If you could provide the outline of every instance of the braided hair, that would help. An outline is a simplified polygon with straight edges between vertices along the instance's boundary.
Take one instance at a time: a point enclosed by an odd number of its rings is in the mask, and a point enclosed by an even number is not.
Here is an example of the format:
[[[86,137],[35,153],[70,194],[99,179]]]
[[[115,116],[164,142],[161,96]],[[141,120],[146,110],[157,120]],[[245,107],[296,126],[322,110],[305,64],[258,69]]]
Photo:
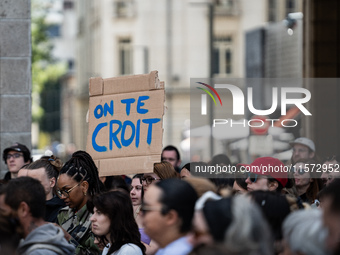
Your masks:
[[[76,181],[79,182],[83,181],[87,181],[89,185],[88,191],[91,196],[96,195],[94,194],[100,193],[101,189],[101,182],[98,174],[98,170],[91,156],[87,152],[79,150],[72,154],[72,158],[68,161],[65,164],[60,171],[59,175],[66,174]]]

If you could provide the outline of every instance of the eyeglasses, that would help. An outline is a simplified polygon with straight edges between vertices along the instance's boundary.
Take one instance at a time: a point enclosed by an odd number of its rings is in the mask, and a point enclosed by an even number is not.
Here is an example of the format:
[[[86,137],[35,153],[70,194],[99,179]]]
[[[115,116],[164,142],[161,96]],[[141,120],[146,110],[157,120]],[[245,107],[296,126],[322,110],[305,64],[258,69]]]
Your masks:
[[[56,192],[59,198],[62,198],[63,195],[66,199],[67,198],[69,197],[69,193],[78,186],[83,182],[81,182],[77,184],[71,188],[67,190],[61,190],[57,189]]]
[[[266,176],[260,175],[250,172],[251,173],[247,173],[247,177],[246,179],[250,178],[248,179],[253,183],[255,183],[256,182],[258,178],[266,178]]]
[[[141,183],[146,182],[147,185],[150,185],[153,181],[157,180],[161,180],[161,179],[149,176],[145,177],[142,177],[141,180],[143,182]]]
[[[151,206],[143,205],[143,203],[140,209],[140,211],[144,214],[148,213],[146,212],[155,211],[161,211],[161,208],[159,208]]]
[[[134,188],[136,191],[141,191],[142,190],[142,186],[141,185],[138,185],[134,186],[130,186],[130,190],[131,192]]]
[[[18,158],[24,155],[20,153],[16,153],[14,154],[8,154],[6,155],[6,159],[9,159],[13,157],[14,158]]]

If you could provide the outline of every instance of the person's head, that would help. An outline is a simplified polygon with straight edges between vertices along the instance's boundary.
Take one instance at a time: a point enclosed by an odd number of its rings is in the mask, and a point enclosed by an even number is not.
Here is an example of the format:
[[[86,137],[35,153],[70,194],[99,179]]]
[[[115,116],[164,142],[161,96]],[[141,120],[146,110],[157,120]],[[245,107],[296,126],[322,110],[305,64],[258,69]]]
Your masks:
[[[140,241],[140,235],[137,224],[134,218],[132,204],[129,196],[125,192],[117,191],[111,191],[99,194],[93,197],[92,201],[87,204],[93,214],[90,219],[92,223],[92,232],[99,237],[104,244],[110,243],[111,246],[107,254],[112,254],[121,248],[121,246],[127,243],[132,243],[140,247],[145,252],[145,248]]]
[[[322,166],[322,173],[321,177],[322,181],[325,186],[329,185],[334,179],[339,178],[340,178],[340,156],[338,155],[334,155],[326,158]]]
[[[300,255],[311,255],[328,254],[326,249],[325,240],[327,232],[322,223],[322,211],[317,209],[312,209],[308,210],[301,210],[294,212],[287,216],[283,223],[284,253],[285,254]]]
[[[218,165],[223,166],[227,166],[231,165],[231,162],[228,156],[224,154],[220,154],[213,156],[213,158],[211,160],[210,165],[214,166]]]
[[[23,166],[32,162],[31,154],[28,148],[24,145],[19,143],[16,143],[11,146],[7,148],[3,151],[3,159],[7,165],[9,171],[12,174],[16,175],[18,172]]]
[[[2,188],[0,198],[0,210],[7,215],[12,215],[12,217],[18,219],[21,225],[25,231],[23,235],[24,239],[29,232],[30,232],[28,226],[35,220],[43,220],[45,213],[45,192],[43,187],[39,181],[30,177],[20,177],[11,180]]]
[[[315,157],[316,156],[315,151],[315,145],[313,141],[305,137],[301,137],[296,139],[292,142],[290,142],[291,147],[292,145],[293,151],[291,159],[291,163],[294,164],[300,159],[311,159]]]
[[[340,251],[340,242],[339,244],[340,236],[340,179],[336,179],[332,182],[322,190],[322,199],[323,221],[324,225],[327,227],[328,231],[327,241],[326,242],[328,247],[329,247],[334,251]],[[334,254],[339,254],[338,252]]]
[[[293,176],[295,181],[295,185],[297,190],[298,195],[306,194],[309,203],[313,203],[313,202],[316,198],[318,193],[321,188],[321,183],[320,176],[317,172],[312,169],[313,165],[317,166],[317,164],[314,160],[310,159],[299,159],[296,163],[292,169],[293,171]]]
[[[280,160],[270,157],[261,157],[254,160],[250,165],[242,164],[237,165],[246,171],[246,178],[245,182],[247,183],[247,191],[262,190],[268,190],[272,191],[279,192],[287,185],[288,181],[288,171]]]
[[[117,175],[113,176],[106,176],[104,183],[105,189],[106,191],[115,190],[120,190],[129,193],[130,191],[128,186],[124,179],[121,175]]]
[[[260,190],[256,190],[258,191],[254,191],[247,193],[257,205],[258,204],[260,208],[272,231],[275,240],[282,240],[282,224],[284,220],[291,211],[290,204],[287,199],[285,195],[279,193]]]
[[[206,202],[203,208],[203,215],[208,227],[208,230],[212,236],[215,243],[224,243],[226,254],[234,254],[233,252],[237,251],[237,254],[256,254],[260,255],[267,254],[272,254],[272,241],[267,222],[263,217],[257,205],[253,203],[243,196],[237,196]]]
[[[207,191],[202,195],[198,198],[195,204],[195,210],[193,219],[192,223],[193,225],[193,229],[191,237],[188,241],[195,247],[200,247],[203,245],[210,245],[214,243],[214,240],[212,235],[209,230],[208,224],[205,218],[203,211],[204,206],[207,201],[213,201],[221,199],[222,197],[211,191]]]
[[[161,159],[161,161],[166,161],[170,163],[175,168],[173,169],[177,169],[179,168],[181,164],[181,160],[180,155],[178,150],[175,146],[169,145],[162,150]]]
[[[163,180],[154,184],[149,187],[149,191],[145,193],[141,211],[142,211],[143,222],[145,233],[153,239],[162,247],[164,247],[171,242],[187,234],[191,229],[195,203],[197,199],[197,195],[195,190],[189,183],[176,179],[166,179],[168,180]]]
[[[245,182],[246,178],[246,175],[242,173],[237,173],[233,176],[235,177],[233,185],[233,193],[236,194],[243,194],[247,193],[247,183]]]
[[[46,200],[52,199],[57,178],[60,170],[62,166],[62,163],[60,159],[52,155],[53,156],[44,156],[28,165],[26,165],[18,172],[18,177],[24,176],[28,176],[36,179],[40,181],[44,188],[46,196]]]
[[[142,184],[141,179],[143,176],[143,174],[137,174],[133,176],[130,187],[130,195],[132,202],[133,205],[141,205],[142,203],[142,199],[144,194],[143,192],[143,188]]]
[[[163,161],[158,163],[154,163],[154,166],[153,173],[145,173],[143,177],[141,178],[143,186],[145,193],[148,189],[149,185],[158,181],[173,178],[178,178],[178,174],[170,163],[166,161]]]
[[[22,234],[20,234],[22,231],[17,221],[14,220],[10,215],[6,215],[2,212],[0,210],[0,254],[16,254],[15,252],[19,244]]]
[[[74,209],[77,210],[83,207],[87,203],[88,196],[92,196],[100,192],[101,187],[101,183],[98,176],[98,171],[96,166],[91,157],[87,152],[83,151],[78,151],[73,154],[71,159],[65,163],[60,172],[57,181],[57,188],[56,192],[59,197],[64,200],[65,204]]]
[[[183,178],[190,177],[192,176],[191,171],[194,172],[199,169],[205,168],[207,165],[207,163],[203,162],[191,162],[186,164],[182,167],[182,168],[180,172],[180,177]]]

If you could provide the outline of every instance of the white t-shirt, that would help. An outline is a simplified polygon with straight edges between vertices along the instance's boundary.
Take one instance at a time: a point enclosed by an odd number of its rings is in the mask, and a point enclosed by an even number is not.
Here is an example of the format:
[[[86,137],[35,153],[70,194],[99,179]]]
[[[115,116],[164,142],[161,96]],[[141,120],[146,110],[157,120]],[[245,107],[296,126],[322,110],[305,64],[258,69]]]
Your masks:
[[[112,254],[113,255],[143,255],[142,251],[141,250],[137,245],[130,243],[123,245],[120,249]],[[108,253],[110,246],[110,244],[108,244],[103,250],[102,255],[109,255]]]

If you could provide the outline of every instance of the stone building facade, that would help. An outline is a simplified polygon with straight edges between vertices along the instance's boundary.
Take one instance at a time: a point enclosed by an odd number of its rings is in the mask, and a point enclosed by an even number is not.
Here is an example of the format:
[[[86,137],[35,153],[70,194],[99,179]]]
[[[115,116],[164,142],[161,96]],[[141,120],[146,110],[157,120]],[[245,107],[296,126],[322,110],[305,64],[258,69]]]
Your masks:
[[[30,15],[31,11],[31,0],[0,0],[0,146],[1,156],[4,149],[16,142],[22,143],[31,149],[31,33],[30,29],[31,23]],[[1,159],[1,167],[0,176],[3,176],[8,169]]]

